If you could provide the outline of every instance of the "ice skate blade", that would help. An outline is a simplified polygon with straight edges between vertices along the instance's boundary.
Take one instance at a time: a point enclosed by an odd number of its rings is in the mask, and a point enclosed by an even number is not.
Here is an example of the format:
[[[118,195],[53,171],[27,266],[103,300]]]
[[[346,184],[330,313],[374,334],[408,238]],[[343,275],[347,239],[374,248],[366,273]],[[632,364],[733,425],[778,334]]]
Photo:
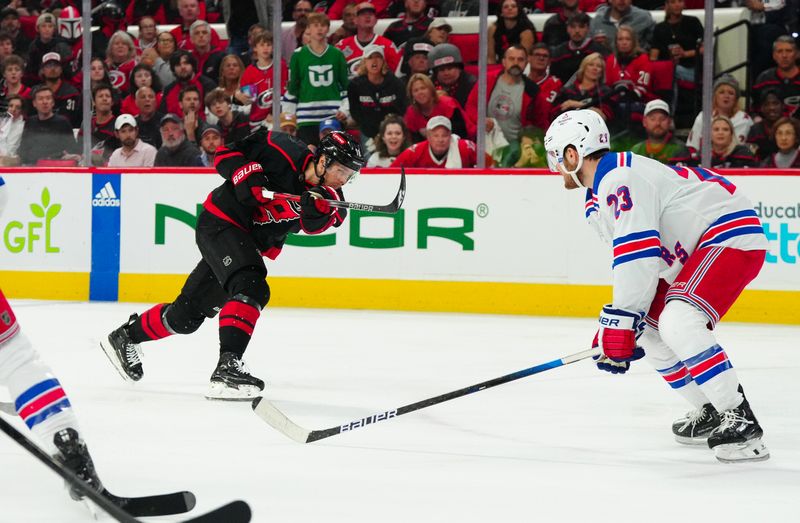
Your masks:
[[[716,458],[721,462],[728,463],[753,462],[764,461],[770,458],[769,451],[760,439],[755,439],[742,443],[738,443],[718,445],[714,450]]]
[[[211,382],[208,391],[205,396],[207,400],[236,401],[251,401],[260,395],[261,391],[258,387],[250,385],[242,385],[239,389],[230,387],[220,382]]]
[[[703,438],[692,438],[680,436],[675,435],[675,440],[680,444],[688,446],[707,446],[707,437]]]
[[[111,363],[125,381],[132,382],[139,381],[133,378],[125,372],[120,361],[119,360],[113,347],[108,341],[105,342],[101,341],[100,344],[101,348]]]

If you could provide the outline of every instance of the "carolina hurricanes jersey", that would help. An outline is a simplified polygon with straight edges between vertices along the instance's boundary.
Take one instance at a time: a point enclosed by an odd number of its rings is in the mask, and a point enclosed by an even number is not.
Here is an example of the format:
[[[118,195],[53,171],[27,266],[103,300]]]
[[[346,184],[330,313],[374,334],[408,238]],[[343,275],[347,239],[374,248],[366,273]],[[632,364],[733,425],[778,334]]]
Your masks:
[[[631,311],[646,312],[654,298],[659,278],[672,283],[691,254],[698,249],[711,246],[722,246],[745,250],[766,250],[769,246],[760,221],[751,203],[734,184],[717,174],[704,168],[668,166],[643,156],[626,152],[606,154],[599,162],[592,189],[587,190],[586,217],[604,240],[613,245],[613,306]]]
[[[0,347],[15,336],[19,331],[19,326],[12,310],[8,302],[0,289]]]
[[[260,125],[272,111],[273,95],[273,71],[272,64],[265,69],[262,69],[255,64],[247,65],[239,83],[243,86],[249,86],[250,91],[250,95],[253,99],[250,114],[250,125],[254,128]],[[279,97],[284,93],[288,76],[288,69],[284,60],[280,59],[281,74],[281,88],[279,93]]]
[[[385,60],[390,71],[396,71],[398,65],[400,61],[400,54],[392,41],[385,37],[380,35],[375,35],[369,43],[362,46],[359,42],[356,35],[343,39],[336,44],[336,47],[341,50],[344,55],[347,64],[349,79],[352,79],[358,75],[357,71],[363,57],[364,49],[369,45],[378,45],[384,48]]]

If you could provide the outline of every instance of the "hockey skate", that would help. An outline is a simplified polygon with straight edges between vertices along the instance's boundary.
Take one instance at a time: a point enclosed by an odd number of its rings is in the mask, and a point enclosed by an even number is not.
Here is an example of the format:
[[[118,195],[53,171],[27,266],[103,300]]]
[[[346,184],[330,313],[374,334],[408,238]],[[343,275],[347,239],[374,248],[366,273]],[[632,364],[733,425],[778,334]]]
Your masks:
[[[707,403],[700,408],[689,412],[682,418],[674,422],[672,426],[672,430],[677,442],[686,445],[701,445],[706,444],[710,433],[720,425],[720,418],[718,413],[711,403]]]
[[[210,385],[206,395],[206,399],[249,401],[259,396],[265,385],[263,381],[251,375],[243,362],[236,354],[229,352],[222,352],[218,364],[210,379]]]
[[[133,314],[127,322],[109,334],[106,342],[100,342],[101,347],[112,364],[126,381],[139,381],[143,376],[143,369],[141,361],[142,355],[140,345],[132,341],[129,334],[128,329],[138,318],[138,314]]]
[[[75,430],[71,428],[65,428],[54,435],[54,444],[61,454],[55,455],[56,459],[60,461],[80,479],[84,482],[91,488],[101,493],[104,491],[103,485],[96,473],[92,459],[88,452],[86,445]],[[70,485],[69,491],[71,499],[78,501],[82,500],[84,496],[81,491]]]
[[[722,462],[729,463],[748,461],[762,461],[768,459],[770,455],[768,450],[761,440],[763,430],[754,415],[746,398],[737,408],[724,411],[719,414],[721,421],[720,426],[711,432],[708,438],[708,447],[714,450],[717,459]]]

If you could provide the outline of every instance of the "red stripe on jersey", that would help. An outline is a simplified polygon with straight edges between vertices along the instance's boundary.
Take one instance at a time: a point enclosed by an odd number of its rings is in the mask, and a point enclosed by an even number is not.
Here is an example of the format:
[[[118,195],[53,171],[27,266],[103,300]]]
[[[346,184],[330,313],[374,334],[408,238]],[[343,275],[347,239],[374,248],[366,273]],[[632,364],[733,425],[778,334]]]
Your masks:
[[[214,167],[217,168],[219,164],[224,160],[239,156],[239,157],[243,157],[242,153],[237,151],[233,151],[229,150],[223,146],[219,148],[224,150],[220,152],[218,148],[215,158],[214,163]]]
[[[656,237],[651,237],[627,243],[614,247],[613,252],[613,256],[616,257],[632,252],[654,247],[661,247],[660,239]]]
[[[237,318],[233,317],[220,317],[219,324],[219,328],[228,327],[236,328],[244,332],[249,336],[252,336],[254,329],[254,327],[243,321]]]
[[[40,411],[44,408],[66,396],[65,391],[60,387],[59,387],[50,391],[31,402],[21,409],[18,414],[24,420]]]
[[[762,226],[762,225],[758,217],[743,217],[718,225],[707,230],[699,240],[698,244],[701,244],[719,234],[738,227],[751,226]]]
[[[234,225],[238,228],[246,231],[246,229],[241,225],[226,214],[213,203],[211,194],[209,194],[206,200],[203,205],[206,210],[215,216]]]
[[[693,366],[689,368],[690,373],[693,377],[697,377],[709,369],[720,363],[724,362],[728,359],[726,354],[724,351],[716,354],[710,358]]]
[[[685,378],[689,373],[688,369],[684,366],[677,371],[673,373],[667,375],[663,375],[663,378],[668,382],[672,382],[681,379]]]
[[[271,140],[272,132],[267,132],[267,142],[282,154],[286,159],[289,163],[293,171],[297,172],[297,168],[296,166],[288,154],[284,149],[277,145]]]

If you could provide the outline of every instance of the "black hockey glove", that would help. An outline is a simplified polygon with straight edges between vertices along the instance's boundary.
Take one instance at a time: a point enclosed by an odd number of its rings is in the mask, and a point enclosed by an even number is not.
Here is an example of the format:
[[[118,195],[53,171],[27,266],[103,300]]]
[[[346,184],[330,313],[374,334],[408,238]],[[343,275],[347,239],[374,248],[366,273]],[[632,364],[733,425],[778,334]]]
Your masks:
[[[301,226],[306,233],[313,234],[318,234],[326,230],[332,225],[338,226],[343,222],[345,215],[345,211],[331,206],[326,199],[333,200],[342,200],[340,193],[336,190],[327,186],[318,186],[310,189],[302,194],[300,199],[301,211]]]

